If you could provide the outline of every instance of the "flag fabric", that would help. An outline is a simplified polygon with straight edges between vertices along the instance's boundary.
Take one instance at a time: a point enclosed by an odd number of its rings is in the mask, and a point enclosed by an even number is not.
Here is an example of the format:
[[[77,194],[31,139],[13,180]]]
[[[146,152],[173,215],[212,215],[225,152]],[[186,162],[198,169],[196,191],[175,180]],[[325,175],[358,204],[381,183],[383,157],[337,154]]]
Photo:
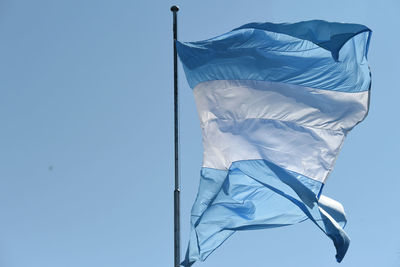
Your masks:
[[[203,261],[230,236],[237,231],[279,227],[294,224],[309,219],[332,240],[336,249],[336,258],[339,263],[346,253],[350,241],[343,229],[346,219],[343,207],[340,203],[321,194],[324,184],[332,169],[347,133],[356,125],[364,119],[368,112],[371,81],[367,55],[371,31],[366,26],[356,24],[333,23],[317,20],[289,24],[253,23],[242,26],[230,32],[208,40],[195,42],[177,42],[178,54],[183,65],[188,83],[193,90],[201,125],[204,153],[198,194],[191,212],[191,231],[187,253],[182,265],[190,266],[197,261]]]

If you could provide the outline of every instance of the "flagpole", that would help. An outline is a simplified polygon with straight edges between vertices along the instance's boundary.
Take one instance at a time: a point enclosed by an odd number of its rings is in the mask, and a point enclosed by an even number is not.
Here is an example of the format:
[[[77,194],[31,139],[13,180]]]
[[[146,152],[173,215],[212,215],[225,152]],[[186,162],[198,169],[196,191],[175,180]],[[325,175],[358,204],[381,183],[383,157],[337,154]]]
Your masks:
[[[174,65],[174,140],[175,162],[175,178],[174,201],[174,267],[180,267],[180,201],[179,168],[179,131],[178,124],[179,120],[178,113],[178,81],[177,58],[176,42],[177,38],[177,12],[179,11],[179,7],[174,5],[170,9],[173,13],[173,43]]]

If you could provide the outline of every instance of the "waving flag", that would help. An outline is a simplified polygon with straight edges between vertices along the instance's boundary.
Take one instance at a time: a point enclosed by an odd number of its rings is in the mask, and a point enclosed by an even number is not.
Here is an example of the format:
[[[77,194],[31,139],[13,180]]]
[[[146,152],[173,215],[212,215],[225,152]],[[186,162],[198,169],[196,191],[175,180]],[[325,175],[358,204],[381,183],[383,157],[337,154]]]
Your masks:
[[[349,246],[349,239],[343,229],[346,222],[343,206],[339,202],[321,195],[322,188],[333,166],[347,133],[367,115],[369,103],[370,75],[367,59],[367,54],[371,31],[363,25],[335,23],[314,20],[291,24],[255,23],[245,25],[225,34],[205,41],[177,43],[178,53],[183,65],[189,85],[193,90],[199,115],[203,139],[204,157],[198,195],[191,212],[191,231],[189,245],[183,265],[190,266],[196,261],[203,261],[235,231],[278,227],[293,224],[309,219],[333,241],[337,251],[336,258],[338,262],[342,260]]]

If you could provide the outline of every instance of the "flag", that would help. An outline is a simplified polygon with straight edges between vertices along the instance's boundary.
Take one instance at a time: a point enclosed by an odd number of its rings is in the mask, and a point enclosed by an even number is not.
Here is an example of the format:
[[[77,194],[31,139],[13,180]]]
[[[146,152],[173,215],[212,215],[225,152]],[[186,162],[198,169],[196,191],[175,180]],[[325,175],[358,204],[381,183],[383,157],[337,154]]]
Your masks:
[[[350,241],[343,229],[346,219],[343,207],[340,203],[321,194],[322,189],[330,173],[347,134],[352,128],[364,119],[368,112],[371,79],[367,58],[371,30],[365,26],[356,24],[333,23],[317,20],[288,24],[258,23],[247,24],[215,38],[196,42],[177,42],[177,48],[189,85],[193,90],[200,121],[204,151],[198,194],[191,211],[191,230],[189,244],[183,266],[190,266],[197,261],[203,261],[230,236],[237,231],[279,227],[294,224],[309,219],[332,240],[336,249],[336,258],[339,263],[346,253]]]

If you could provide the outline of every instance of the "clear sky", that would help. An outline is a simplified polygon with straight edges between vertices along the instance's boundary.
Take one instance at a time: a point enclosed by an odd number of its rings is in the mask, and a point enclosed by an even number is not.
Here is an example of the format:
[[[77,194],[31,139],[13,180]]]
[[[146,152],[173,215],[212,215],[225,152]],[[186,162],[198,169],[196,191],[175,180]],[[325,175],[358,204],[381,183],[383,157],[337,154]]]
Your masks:
[[[186,41],[202,40],[221,34],[248,22],[292,22],[313,19],[364,24],[373,30],[369,56],[373,79],[370,115],[349,134],[323,193],[344,204],[348,219],[346,230],[352,241],[348,252],[341,265],[335,262],[333,243],[309,221],[289,227],[236,233],[206,260],[195,266],[214,267],[262,266],[353,267],[400,266],[400,203],[398,170],[400,145],[398,139],[400,135],[399,117],[400,97],[399,78],[400,4],[398,0],[327,1],[323,0],[172,1],[84,0],[55,1],[51,0],[1,0],[0,6],[0,266],[9,267],[157,267],[173,265],[173,104],[172,26],[171,4],[179,4],[179,39]],[[202,149],[199,123],[191,91],[180,66],[180,79],[182,210],[182,255],[187,245],[190,209],[196,195],[202,158]]]

